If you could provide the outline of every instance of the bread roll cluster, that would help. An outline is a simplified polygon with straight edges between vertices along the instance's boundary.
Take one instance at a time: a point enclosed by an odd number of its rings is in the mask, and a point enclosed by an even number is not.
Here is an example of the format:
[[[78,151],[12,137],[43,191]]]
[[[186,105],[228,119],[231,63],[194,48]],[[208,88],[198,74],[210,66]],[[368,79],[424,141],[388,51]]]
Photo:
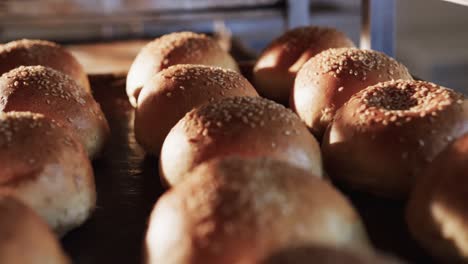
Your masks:
[[[0,198],[1,222],[0,263],[69,263],[68,258],[64,256],[55,237],[48,228],[60,236],[84,223],[90,216],[96,205],[96,191],[93,172],[90,159],[95,158],[102,150],[109,133],[109,128],[103,113],[91,93],[87,77],[81,66],[70,53],[55,43],[37,40],[21,40],[8,43],[0,46],[0,142],[0,196],[5,198]],[[28,254],[21,252],[26,249]]]
[[[159,158],[161,180],[170,188],[156,204],[151,215],[145,242],[145,262],[153,263],[309,263],[310,258],[336,262],[346,258],[354,263],[401,263],[373,251],[359,216],[351,204],[326,178],[343,187],[387,197],[406,200],[410,195],[407,218],[412,233],[421,244],[445,260],[464,259],[467,255],[468,247],[464,240],[464,185],[453,187],[466,173],[466,136],[451,145],[453,141],[468,132],[468,104],[463,95],[432,83],[414,80],[405,66],[384,54],[376,51],[357,49],[344,34],[330,28],[306,27],[289,31],[269,45],[258,59],[253,71],[255,92],[246,80],[231,70],[191,64],[196,62],[170,60],[165,52],[153,53],[141,52],[134,63],[172,61],[177,65],[166,68],[152,66],[154,71],[141,79],[142,92],[129,93],[130,100],[136,100],[135,128],[137,140],[146,150]],[[225,56],[218,56],[202,47],[194,46],[192,50],[209,58],[219,58],[213,64],[226,67]],[[149,44],[156,50],[164,50],[166,45],[159,42],[164,36]],[[183,32],[179,40],[176,33],[169,35],[174,43],[184,43]],[[447,170],[441,169],[447,164],[454,166]],[[288,101],[293,111],[284,107]]]

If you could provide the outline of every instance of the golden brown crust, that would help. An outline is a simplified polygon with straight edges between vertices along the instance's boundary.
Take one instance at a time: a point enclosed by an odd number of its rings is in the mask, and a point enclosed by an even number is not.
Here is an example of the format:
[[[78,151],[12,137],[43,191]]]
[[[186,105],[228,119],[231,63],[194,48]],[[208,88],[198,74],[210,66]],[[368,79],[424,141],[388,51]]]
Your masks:
[[[406,197],[414,185],[415,175],[445,147],[453,139],[468,131],[468,104],[461,94],[428,82],[397,80],[378,84],[367,88],[356,94],[338,111],[332,124],[325,134],[322,146],[325,167],[332,179],[358,189],[380,195],[398,198]]]
[[[0,195],[0,263],[29,264],[43,263],[54,264],[68,264],[70,261],[61,248],[58,240],[41,218],[36,215],[31,209],[27,207],[21,202],[14,197]]]
[[[270,100],[258,97],[232,97],[222,99],[195,109],[186,114],[169,133],[164,142],[161,153],[160,162],[161,177],[170,185],[180,182],[186,173],[201,163],[214,158],[231,155],[237,155],[245,157],[269,157],[285,161],[322,177],[322,170],[320,150],[317,142],[297,116],[292,111]]]
[[[466,263],[468,260],[468,206],[466,202],[468,198],[468,134],[465,134],[439,154],[419,176],[406,211],[407,221],[411,233],[429,253],[440,259],[443,263],[448,263],[461,262]]]
[[[223,50],[215,40],[203,34],[199,34],[191,32],[174,32],[176,33],[167,34],[160,37],[147,44],[139,53],[135,59],[128,73],[126,87],[129,98],[132,105],[136,106],[138,96],[146,81],[150,79],[156,73],[173,65],[180,64],[197,64],[222,67],[223,68],[239,71],[237,64],[234,60],[227,52]]]
[[[188,174],[187,180],[174,187],[160,198],[152,213],[146,239],[146,251],[147,263],[202,263],[206,264],[217,263],[256,263],[280,248],[310,243],[340,247],[349,247],[355,250],[369,250],[368,240],[359,217],[347,199],[326,182],[314,175],[283,162],[263,158],[246,160],[235,156],[223,159],[212,160],[201,165]]]
[[[71,53],[61,46],[53,42],[41,40],[22,39],[22,40],[13,41],[2,45],[0,45],[0,75],[20,66],[31,66],[40,65],[52,68],[68,75],[87,91],[91,92],[89,80],[82,66]]]
[[[343,33],[331,28],[312,26],[296,28],[288,31],[271,43],[261,54],[254,68],[254,74],[255,86],[258,90],[260,95],[283,104],[287,104],[293,87],[296,74],[305,62],[321,52],[330,48],[354,47],[353,42]]]
[[[380,52],[368,50],[362,50],[354,48],[341,48],[337,49],[330,49],[322,52],[305,63],[297,75],[291,97],[291,106],[316,136],[321,138],[325,130],[332,120],[335,113],[351,96],[369,86],[377,84],[381,82],[400,79],[409,80],[413,80],[405,66],[399,63],[392,58]]]
[[[403,262],[394,258],[380,254],[369,252],[359,252],[343,249],[313,245],[303,245],[299,247],[284,248],[272,254],[261,262],[259,264],[308,264],[312,263],[329,264],[402,264]]]
[[[72,128],[84,146],[91,158],[95,157],[102,149],[108,137],[109,129],[106,119],[99,105],[90,94],[81,89],[69,76],[47,67],[41,66],[21,66],[5,74],[0,77],[0,111],[8,112],[11,111],[29,111],[43,114]]]
[[[0,159],[3,163],[0,167],[0,192],[13,194],[43,217],[57,233],[62,234],[84,222],[88,218],[96,203],[96,195],[92,167],[81,144],[72,137],[72,133],[60,124],[40,114],[35,114],[27,112],[0,113]]]
[[[217,67],[197,65],[187,65],[179,64],[168,68],[157,74],[146,83],[139,97],[138,104],[135,115],[135,136],[138,142],[144,147],[146,151],[156,155],[159,155],[164,140],[172,127],[188,112],[197,106],[223,98],[235,96],[258,96],[257,92],[247,80],[235,71],[225,69]]]

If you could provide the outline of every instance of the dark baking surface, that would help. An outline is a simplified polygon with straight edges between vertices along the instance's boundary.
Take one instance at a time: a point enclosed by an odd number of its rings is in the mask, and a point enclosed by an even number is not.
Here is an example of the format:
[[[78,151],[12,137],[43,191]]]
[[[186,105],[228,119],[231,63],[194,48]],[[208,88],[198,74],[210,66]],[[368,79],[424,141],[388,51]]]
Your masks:
[[[148,217],[155,202],[164,190],[160,183],[158,173],[158,166],[156,158],[146,156],[142,150],[135,141],[132,128],[133,118],[133,110],[129,105],[125,91],[125,76],[109,76],[91,77],[95,98],[101,105],[111,126],[112,136],[102,157],[94,163],[94,167],[98,196],[98,207],[91,219],[82,226],[66,235],[63,239],[63,245],[75,264],[98,264],[106,263],[119,264],[142,263],[143,241]],[[365,224],[371,239],[375,246],[382,251],[394,254],[412,263],[432,263],[431,259],[425,254],[409,236],[404,220],[404,205],[400,202],[380,199],[375,197],[348,191],[344,191],[351,199],[363,218]]]

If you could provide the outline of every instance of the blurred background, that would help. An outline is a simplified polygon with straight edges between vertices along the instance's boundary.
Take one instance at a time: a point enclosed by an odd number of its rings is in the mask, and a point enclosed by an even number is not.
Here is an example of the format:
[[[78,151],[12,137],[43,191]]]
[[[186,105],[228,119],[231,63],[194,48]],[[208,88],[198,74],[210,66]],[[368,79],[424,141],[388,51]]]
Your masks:
[[[227,41],[226,45],[238,53],[237,57],[242,60],[252,59],[273,39],[289,28],[309,24],[335,27],[347,33],[356,43],[360,42],[362,19],[368,12],[372,28],[372,48],[386,52],[406,64],[413,74],[423,79],[432,81],[468,94],[468,5],[468,1],[458,0],[458,4],[437,0],[291,0],[287,1],[273,0],[133,0],[0,0],[0,43],[20,38],[36,38],[47,39],[70,45],[79,54],[76,44],[88,44],[132,40],[148,40],[165,33],[183,30],[199,31],[214,35]],[[134,56],[144,41],[140,41],[130,49],[120,48],[129,52],[128,57]],[[98,52],[104,53],[109,52],[105,49]],[[362,7],[369,6],[368,10]]]

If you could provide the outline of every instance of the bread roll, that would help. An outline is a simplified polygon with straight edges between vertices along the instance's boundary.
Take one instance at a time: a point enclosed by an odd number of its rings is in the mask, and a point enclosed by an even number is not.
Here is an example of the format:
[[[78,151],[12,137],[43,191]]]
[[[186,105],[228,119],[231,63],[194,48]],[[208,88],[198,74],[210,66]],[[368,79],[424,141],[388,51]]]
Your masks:
[[[135,116],[135,136],[137,140],[144,148],[148,152],[157,155],[159,155],[164,140],[172,127],[188,112],[194,108],[208,102],[212,102],[221,98],[236,96],[258,96],[257,92],[247,80],[236,72],[216,67],[197,65],[175,65],[158,73],[146,83],[140,94]]]
[[[254,83],[260,95],[285,105],[288,104],[290,94],[293,88],[295,78],[302,65],[312,57],[329,48],[354,47],[353,42],[343,33],[331,28],[312,26],[301,27],[290,30],[286,32],[267,46],[258,59],[254,68]]]
[[[9,196],[0,196],[0,263],[11,264],[67,264],[71,263],[68,258],[63,252],[59,243],[54,235],[40,217],[37,216],[33,211],[18,200]]]
[[[415,176],[423,168],[453,139],[468,131],[468,103],[463,99],[463,95],[428,82],[398,80],[378,84],[367,88],[356,94],[338,111],[332,124],[326,132],[322,145],[325,168],[332,179],[349,187],[383,196],[400,199],[406,198],[414,184]]]
[[[325,130],[332,120],[336,111],[353,95],[369,86],[377,84],[381,82],[400,79],[413,80],[405,66],[399,63],[392,58],[380,52],[368,50],[362,50],[354,48],[340,48],[327,50],[310,59],[301,69],[298,73],[291,98],[291,106],[317,137],[321,138]]]
[[[0,113],[0,159],[1,163],[0,170],[0,192],[14,195],[37,212],[58,234],[63,234],[83,223],[90,215],[96,205],[96,194],[92,167],[81,144],[75,139],[69,131],[60,124],[42,115],[28,112],[11,112],[9,113]]]
[[[391,257],[376,253],[366,252],[358,252],[330,247],[326,247],[314,245],[305,246],[282,249],[272,254],[259,264],[308,264],[312,263],[329,264],[402,264],[403,262]]]
[[[82,90],[73,79],[66,75],[50,68],[42,66],[29,66],[25,67],[21,66],[5,74],[0,77],[0,111],[8,112],[11,111],[29,111],[43,114],[72,128],[84,146],[89,156],[92,158],[96,157],[102,149],[108,137],[109,129],[107,122],[100,107],[90,94]]]
[[[86,91],[91,92],[90,85],[87,75],[82,66],[71,53],[61,46],[53,42],[41,40],[22,39],[22,40],[13,41],[2,45],[0,45],[0,75],[20,66],[30,66],[41,65],[49,67],[68,75],[73,79]]]
[[[170,185],[177,184],[185,178],[185,173],[202,163],[214,158],[231,155],[238,155],[244,157],[269,157],[287,162],[304,169],[318,176],[322,176],[322,169],[320,149],[317,142],[297,116],[290,110],[269,100],[258,97],[232,97],[219,100],[195,109],[186,114],[169,133],[164,142],[160,158],[160,169],[163,180]]]
[[[176,32],[159,37],[146,45],[139,53],[135,59],[128,73],[126,90],[130,101],[133,106],[137,106],[137,99],[142,88],[146,82],[158,72],[173,65],[180,64],[199,64],[212,66],[216,66],[237,71],[239,71],[237,64],[231,56],[219,46],[216,40],[203,34],[199,34],[191,32]]]
[[[407,208],[407,220],[410,232],[419,243],[426,249],[428,253],[436,257],[443,263],[468,263],[468,206],[466,202],[468,199],[468,135],[467,133],[448,147],[441,153],[434,160],[418,177]]]
[[[179,263],[204,264],[257,263],[280,248],[299,246],[307,243],[366,251],[370,249],[367,237],[359,217],[347,199],[326,182],[314,175],[283,162],[263,158],[247,160],[230,156],[229,158],[212,160],[202,164],[187,175],[187,180],[174,187],[160,198],[152,212],[146,237],[146,263]]]

